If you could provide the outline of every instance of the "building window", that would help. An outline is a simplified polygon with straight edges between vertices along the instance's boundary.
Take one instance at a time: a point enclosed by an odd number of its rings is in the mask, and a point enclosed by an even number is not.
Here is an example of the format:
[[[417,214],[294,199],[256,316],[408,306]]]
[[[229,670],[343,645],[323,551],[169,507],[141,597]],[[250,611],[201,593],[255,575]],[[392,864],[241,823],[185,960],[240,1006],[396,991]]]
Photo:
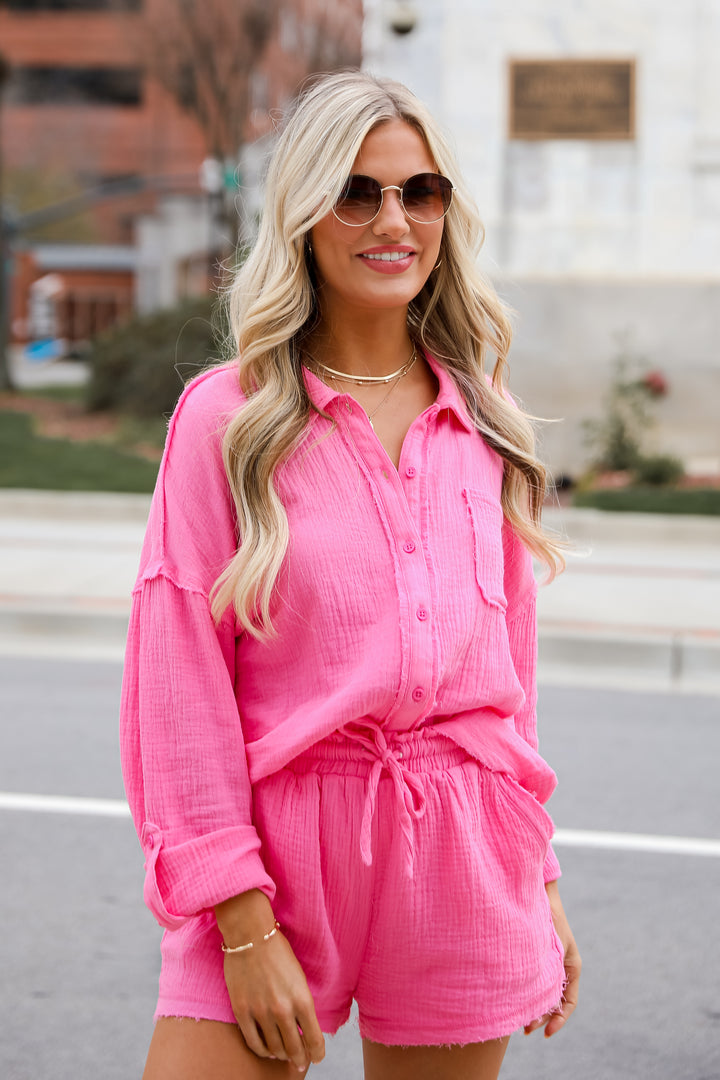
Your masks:
[[[12,68],[6,91],[5,99],[8,104],[21,105],[65,105],[69,104],[92,105],[138,106],[142,99],[142,75],[140,69],[19,66]]]
[[[5,0],[6,6],[12,11],[44,12],[49,11],[106,11],[111,12],[140,10],[142,6],[142,0]]]

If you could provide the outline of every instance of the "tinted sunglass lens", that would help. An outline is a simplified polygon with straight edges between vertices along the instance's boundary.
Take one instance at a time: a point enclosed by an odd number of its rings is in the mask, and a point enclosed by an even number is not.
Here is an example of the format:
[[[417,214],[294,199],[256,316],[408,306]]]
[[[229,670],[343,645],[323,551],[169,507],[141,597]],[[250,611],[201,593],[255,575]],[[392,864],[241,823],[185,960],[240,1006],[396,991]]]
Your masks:
[[[429,173],[414,176],[405,182],[402,191],[402,197],[403,205],[408,216],[417,221],[428,223],[438,220],[444,216],[450,205],[453,190],[451,182],[441,175]]]
[[[358,175],[354,175],[349,178],[338,199],[334,208],[336,215],[340,220],[350,224],[359,224],[369,222],[379,211],[382,196],[378,182],[372,178]]]

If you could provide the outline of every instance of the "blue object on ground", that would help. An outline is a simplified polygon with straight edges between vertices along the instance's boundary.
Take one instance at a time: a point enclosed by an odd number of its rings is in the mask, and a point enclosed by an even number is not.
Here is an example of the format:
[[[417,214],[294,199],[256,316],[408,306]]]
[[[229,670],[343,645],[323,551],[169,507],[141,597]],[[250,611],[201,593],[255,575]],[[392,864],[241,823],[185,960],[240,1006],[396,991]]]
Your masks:
[[[38,362],[57,359],[63,355],[63,343],[58,339],[48,338],[35,341],[28,344],[25,349],[25,353],[27,360],[34,362]]]

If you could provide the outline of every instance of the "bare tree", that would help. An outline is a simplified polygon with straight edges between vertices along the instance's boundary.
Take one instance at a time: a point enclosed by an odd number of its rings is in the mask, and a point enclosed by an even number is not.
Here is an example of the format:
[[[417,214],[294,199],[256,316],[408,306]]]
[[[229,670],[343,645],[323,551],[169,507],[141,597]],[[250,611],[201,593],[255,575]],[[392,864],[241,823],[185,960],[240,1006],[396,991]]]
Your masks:
[[[209,154],[222,160],[235,157],[242,138],[250,108],[252,79],[272,36],[280,0],[153,0],[147,5],[142,27],[148,73],[159,81],[183,109],[194,116],[204,134]]]
[[[140,26],[147,73],[159,81],[183,109],[194,116],[204,134],[208,153],[221,160],[237,159],[253,104],[253,79],[262,70],[268,48],[276,34],[280,15],[291,15],[297,26],[296,47],[286,61],[299,85],[308,74],[359,64],[362,15],[362,0],[186,0],[148,0]]]
[[[148,75],[160,83],[182,109],[193,116],[203,134],[208,156],[222,165],[205,172],[214,217],[227,241],[236,241],[243,226],[229,190],[223,190],[222,170],[233,170],[239,159],[257,96],[267,84],[269,70],[274,70],[288,95],[294,93],[307,75],[359,63],[362,16],[362,0],[147,0],[140,26],[142,53]],[[281,44],[280,22],[293,27],[290,47]]]

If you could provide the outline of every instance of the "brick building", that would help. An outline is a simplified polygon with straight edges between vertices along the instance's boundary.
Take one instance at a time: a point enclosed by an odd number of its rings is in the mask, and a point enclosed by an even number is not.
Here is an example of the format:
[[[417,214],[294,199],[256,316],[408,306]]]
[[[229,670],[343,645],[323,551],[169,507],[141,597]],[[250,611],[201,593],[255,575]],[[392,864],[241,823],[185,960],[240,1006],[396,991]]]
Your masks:
[[[22,279],[27,282],[33,246],[83,243],[82,272],[84,302],[92,302],[92,245],[104,247],[94,272],[105,312],[127,310],[127,280],[115,309],[107,302],[111,287],[107,253],[114,249],[127,278],[138,217],[152,215],[163,198],[208,201],[200,182],[200,167],[209,154],[225,157],[225,173],[230,183],[240,147],[271,131],[273,115],[286,104],[310,71],[360,63],[363,0],[197,0],[198,22],[183,26],[182,7],[171,0],[0,0],[0,51],[11,66],[0,115],[2,190],[14,219],[38,207],[94,193],[78,215],[45,222],[41,230],[18,232],[13,247],[24,251]],[[27,289],[14,288],[13,326],[21,338],[27,311]],[[67,279],[78,269],[78,256],[68,251]],[[244,70],[237,70],[238,44],[245,44]],[[218,71],[226,81],[213,89],[211,82]],[[62,278],[60,250],[53,262]],[[81,314],[77,325],[95,325]],[[70,296],[65,309],[77,307]]]

